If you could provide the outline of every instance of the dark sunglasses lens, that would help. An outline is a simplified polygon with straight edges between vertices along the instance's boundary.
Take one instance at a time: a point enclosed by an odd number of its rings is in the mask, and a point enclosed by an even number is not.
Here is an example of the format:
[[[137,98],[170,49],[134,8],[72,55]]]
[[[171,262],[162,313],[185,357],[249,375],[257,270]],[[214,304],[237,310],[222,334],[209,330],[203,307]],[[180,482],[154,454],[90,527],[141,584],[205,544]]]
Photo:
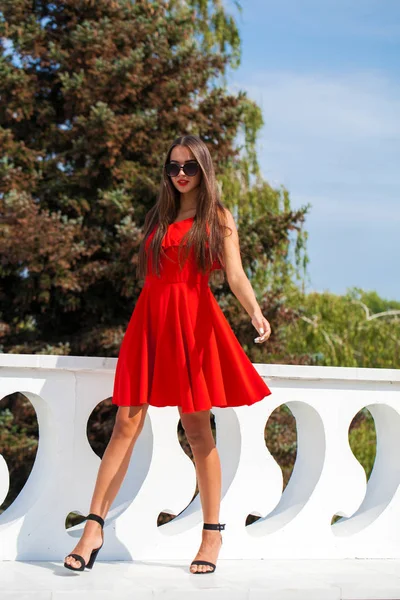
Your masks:
[[[167,163],[165,169],[166,167],[166,172],[169,177],[175,177],[179,174],[180,168],[177,164],[173,163]]]
[[[185,164],[183,169],[185,174],[190,177],[194,176],[197,174],[199,167],[198,163],[196,162],[189,162]]]

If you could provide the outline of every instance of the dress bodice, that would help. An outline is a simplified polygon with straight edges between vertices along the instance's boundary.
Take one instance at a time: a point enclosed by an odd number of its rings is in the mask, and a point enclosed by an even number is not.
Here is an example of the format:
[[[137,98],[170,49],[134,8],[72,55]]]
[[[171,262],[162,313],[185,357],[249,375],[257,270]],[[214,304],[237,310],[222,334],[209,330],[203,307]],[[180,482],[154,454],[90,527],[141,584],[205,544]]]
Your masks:
[[[151,253],[148,253],[147,264],[147,274],[144,282],[149,282],[155,280],[165,283],[174,283],[183,282],[196,284],[197,283],[208,283],[209,275],[215,269],[223,269],[219,260],[214,261],[208,274],[203,274],[198,270],[196,262],[193,248],[190,250],[187,261],[184,263],[183,245],[181,251],[181,257],[182,269],[180,269],[178,258],[179,246],[184,235],[189,231],[193,224],[194,216],[180,221],[172,223],[168,226],[167,231],[161,243],[164,253],[160,255],[160,277],[158,277],[152,267],[152,258]],[[145,249],[147,253],[157,227],[156,225],[146,241]]]

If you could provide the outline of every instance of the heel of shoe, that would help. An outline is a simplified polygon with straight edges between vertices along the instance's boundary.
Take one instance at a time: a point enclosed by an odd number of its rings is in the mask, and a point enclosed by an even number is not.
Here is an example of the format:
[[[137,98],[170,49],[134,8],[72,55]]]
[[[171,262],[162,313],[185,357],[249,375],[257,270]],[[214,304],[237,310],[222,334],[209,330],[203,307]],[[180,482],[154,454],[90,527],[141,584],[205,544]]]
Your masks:
[[[93,566],[95,562],[99,552],[104,544],[104,537],[103,533],[104,523],[104,519],[98,515],[94,514],[95,513],[90,513],[86,518],[86,520],[93,520],[99,523],[101,527],[103,539],[103,541],[102,545],[98,548],[92,551],[90,558],[86,566],[87,569],[92,569]]]
[[[99,552],[102,547],[102,546],[97,549],[93,551],[92,552],[89,560],[86,566],[87,569],[92,569],[93,566],[95,562]]]

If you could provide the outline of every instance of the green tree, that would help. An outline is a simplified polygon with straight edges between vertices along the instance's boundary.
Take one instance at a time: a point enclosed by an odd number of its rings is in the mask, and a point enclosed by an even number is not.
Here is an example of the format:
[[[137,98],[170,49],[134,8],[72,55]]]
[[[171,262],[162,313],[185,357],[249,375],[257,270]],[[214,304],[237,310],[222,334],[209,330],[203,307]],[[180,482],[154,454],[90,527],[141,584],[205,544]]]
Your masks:
[[[3,224],[0,235],[1,268],[2,348],[9,352],[115,355],[141,287],[132,267],[142,235],[143,217],[155,201],[164,153],[173,138],[185,131],[199,134],[210,147],[223,185],[225,205],[240,208],[242,237],[262,248],[263,261],[245,265],[259,281],[267,259],[274,265],[290,232],[304,216],[290,211],[287,200],[282,215],[270,209],[270,203],[258,206],[258,215],[245,215],[243,207],[261,188],[234,190],[226,183],[226,173],[258,174],[254,143],[262,121],[260,110],[244,93],[228,93],[224,80],[228,68],[236,66],[240,59],[240,39],[236,23],[219,0],[166,1],[90,0],[46,1],[0,0],[0,33],[3,39],[0,61],[0,142],[3,150],[0,165],[0,212]],[[264,300],[272,317],[281,300],[270,296]],[[217,293],[222,303],[230,291],[222,285]],[[264,199],[275,194],[264,182]],[[240,336],[242,317],[234,326]],[[244,141],[242,147],[236,142],[241,131]]]
[[[305,361],[313,365],[383,368],[400,368],[400,302],[386,300],[379,297],[376,292],[367,292],[357,288],[351,288],[343,297],[329,292],[304,294],[298,291],[293,293],[288,300],[288,305],[296,311],[299,318],[281,334],[286,342],[286,348],[289,355],[303,356]]]

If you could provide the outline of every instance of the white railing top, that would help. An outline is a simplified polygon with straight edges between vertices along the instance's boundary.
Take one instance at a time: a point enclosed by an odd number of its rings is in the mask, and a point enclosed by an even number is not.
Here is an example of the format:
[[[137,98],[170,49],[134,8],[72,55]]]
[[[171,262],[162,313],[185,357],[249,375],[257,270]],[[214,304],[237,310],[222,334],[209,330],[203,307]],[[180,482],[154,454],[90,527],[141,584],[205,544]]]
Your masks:
[[[318,380],[336,380],[396,383],[400,382],[400,369],[392,369],[312,366],[301,365],[267,364],[256,363],[257,371],[264,377],[270,379],[295,379]],[[94,357],[20,354],[0,354],[0,367],[17,368],[53,369],[69,371],[97,371],[114,373],[117,359],[113,357]]]

